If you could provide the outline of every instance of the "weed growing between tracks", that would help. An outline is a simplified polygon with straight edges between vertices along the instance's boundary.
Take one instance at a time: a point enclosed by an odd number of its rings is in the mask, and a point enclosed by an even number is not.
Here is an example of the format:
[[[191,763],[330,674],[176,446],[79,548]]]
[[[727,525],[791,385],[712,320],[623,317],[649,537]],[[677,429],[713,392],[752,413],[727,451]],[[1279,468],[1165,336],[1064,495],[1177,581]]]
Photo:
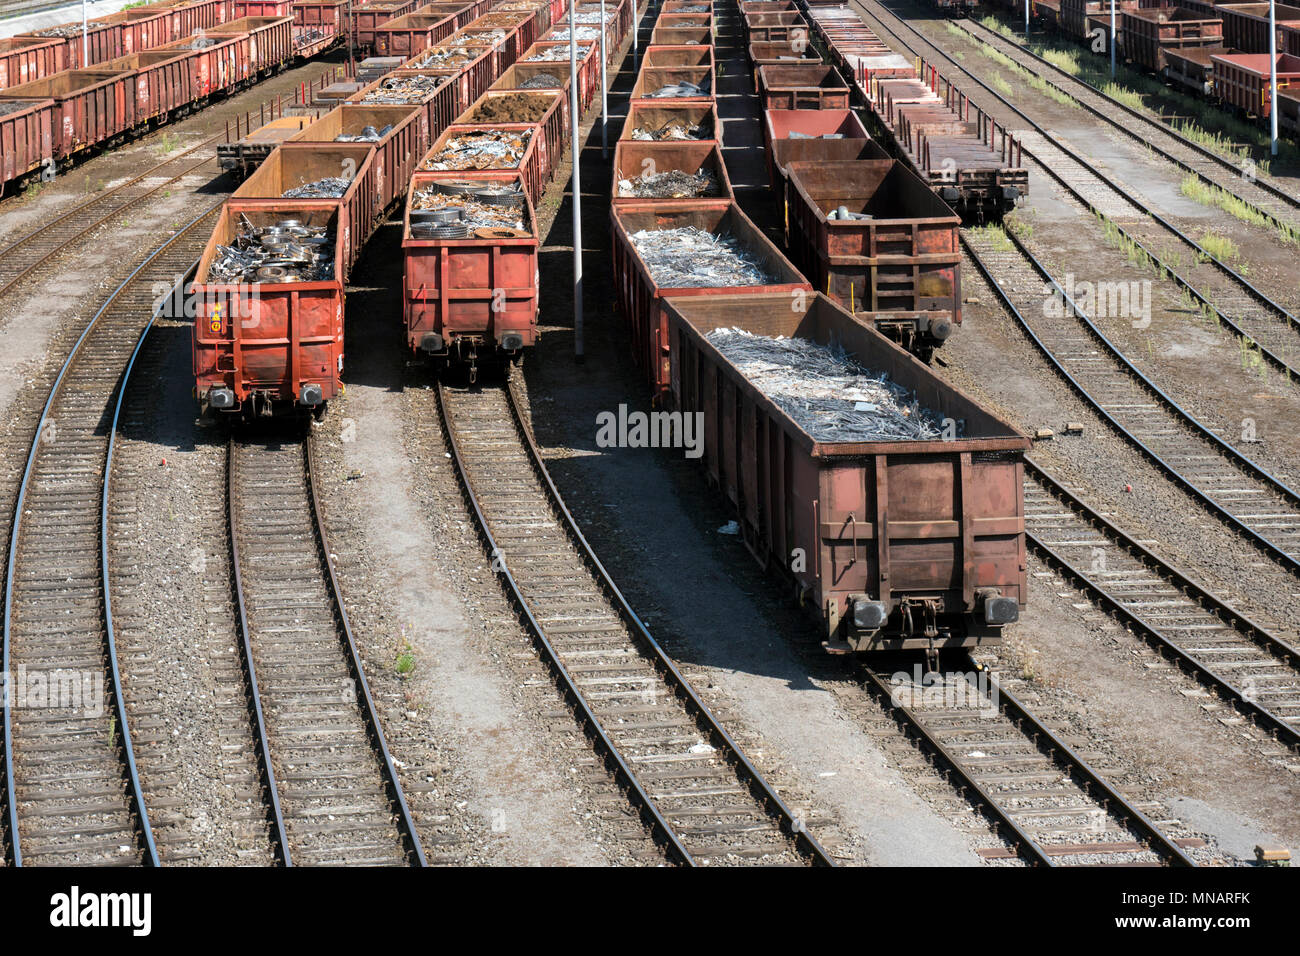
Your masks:
[[[994,250],[1001,252],[1009,252],[1014,251],[1014,246],[1001,225],[993,223],[971,227],[971,232],[988,242]]]
[[[1199,177],[1193,174],[1185,175],[1180,184],[1180,191],[1185,196],[1204,206],[1221,209],[1237,219],[1252,225],[1275,230],[1281,240],[1289,245],[1300,245],[1300,231],[1283,224],[1275,224],[1258,210],[1221,187],[1203,182]]]

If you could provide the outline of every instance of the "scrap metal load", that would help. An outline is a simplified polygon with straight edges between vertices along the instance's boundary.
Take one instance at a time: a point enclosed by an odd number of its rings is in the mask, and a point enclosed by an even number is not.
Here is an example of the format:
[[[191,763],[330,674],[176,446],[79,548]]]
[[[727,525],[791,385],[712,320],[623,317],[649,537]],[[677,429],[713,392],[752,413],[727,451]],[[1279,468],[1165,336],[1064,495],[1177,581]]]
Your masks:
[[[888,133],[895,153],[966,219],[998,220],[1028,193],[1028,172],[1021,162],[1020,142],[990,116],[979,109],[922,59],[917,67],[890,51],[848,7],[808,6],[810,25],[828,50],[833,61],[862,96],[877,124]]]

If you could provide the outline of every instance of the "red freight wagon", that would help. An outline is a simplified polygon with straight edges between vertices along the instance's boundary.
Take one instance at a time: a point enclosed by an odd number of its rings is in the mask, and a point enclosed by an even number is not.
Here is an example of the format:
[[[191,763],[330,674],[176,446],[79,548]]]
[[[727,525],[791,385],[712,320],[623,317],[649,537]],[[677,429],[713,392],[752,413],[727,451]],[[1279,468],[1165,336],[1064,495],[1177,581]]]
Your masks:
[[[436,139],[462,111],[457,104],[457,85],[446,77],[419,71],[394,71],[349,97],[347,102],[369,105],[418,105],[423,112],[430,137]],[[433,92],[402,91],[401,85],[409,78],[427,76],[442,82]]]
[[[247,34],[248,66],[252,76],[279,69],[293,60],[294,54],[292,19],[288,17],[277,18],[245,17],[229,21],[218,29],[210,30],[209,37],[234,36],[240,34]]]
[[[1200,48],[1190,47],[1183,49],[1166,49],[1165,54],[1165,66],[1163,72],[1166,78],[1177,84],[1184,86],[1202,95],[1209,95],[1213,88],[1213,68],[1212,57],[1216,55],[1227,55],[1230,51],[1225,47],[1210,47]]]
[[[784,194],[787,164],[797,161],[847,161],[863,159],[890,159],[884,147],[870,139],[861,121],[852,110],[769,110],[764,112],[764,134],[769,180],[773,187]]]
[[[714,39],[711,28],[705,27],[670,27],[656,26],[652,31],[650,44],[667,46],[678,45],[691,45],[712,44]]]
[[[142,52],[169,42],[173,39],[173,24],[171,15],[168,10],[150,6],[122,10],[112,17],[121,17],[123,54]]]
[[[941,346],[961,322],[959,218],[918,176],[901,163],[888,159],[850,162],[792,162],[787,168],[785,196],[788,213],[787,244],[792,257],[816,288],[873,323],[881,331],[924,359]]]
[[[651,45],[644,50],[642,61],[643,67],[687,67],[702,66],[714,69],[714,51],[711,45],[689,45],[667,46]]]
[[[207,30],[223,24],[232,18],[228,0],[195,0],[195,2],[182,2],[168,4],[172,15],[172,39],[181,39],[192,35],[201,30]]]
[[[1196,13],[1175,7],[1161,7],[1123,12],[1121,41],[1125,54],[1129,59],[1153,72],[1162,72],[1166,64],[1165,51],[1171,48],[1182,49],[1223,45],[1223,25],[1221,19],[1207,19]]]
[[[78,152],[101,144],[131,129],[135,124],[133,74],[123,71],[92,69],[66,71],[50,77],[13,87],[0,93],[0,101],[52,99],[56,106],[56,125],[53,130],[55,159],[64,159]]]
[[[542,158],[547,149],[544,136],[537,135],[541,128],[533,124],[455,125],[447,127],[420,165],[420,170],[443,172],[455,172],[458,178],[472,180],[497,177],[498,172],[517,170],[524,184],[526,193],[534,202],[543,195],[551,170],[548,160]],[[462,168],[440,169],[435,167],[448,161],[453,140],[473,134],[498,135],[523,144],[522,154],[519,158],[505,157],[481,161],[485,164],[478,168]]]
[[[315,27],[335,33],[341,33],[345,18],[348,0],[298,0],[292,4],[294,24],[301,27]]]
[[[577,46],[580,107],[584,111],[588,108],[600,89],[600,63],[597,45],[593,43],[585,46],[580,42]],[[553,69],[562,69],[567,75],[568,69],[568,41],[547,41],[543,40],[536,43],[523,53],[517,62],[522,63],[541,62]],[[559,60],[550,58],[556,49],[565,55]]]
[[[705,469],[735,509],[743,542],[762,564],[793,584],[793,596],[823,625],[824,647],[833,652],[970,647],[998,642],[1003,625],[1016,621],[1027,596],[1022,457],[1030,440],[873,330],[819,294],[794,309],[788,296],[675,297],[665,302],[671,357],[671,403],[675,411],[703,414]],[[920,405],[959,428],[955,439],[854,442],[818,440],[769,398],[706,337],[719,328],[738,328],[757,335],[797,338],[843,349],[861,365],[912,392]]]
[[[1246,53],[1267,54],[1269,50],[1269,3],[1232,3],[1215,5],[1215,14],[1223,18],[1223,41],[1225,46]],[[1275,10],[1277,30],[1277,52],[1287,52],[1285,30],[1288,25],[1293,27],[1300,25],[1300,7],[1283,5],[1278,3]]]
[[[644,205],[649,202],[671,202],[681,206],[716,204],[719,200],[734,201],[734,196],[719,144],[715,141],[689,141],[667,142],[620,140],[616,146],[614,155],[612,201],[616,204]],[[693,176],[702,171],[709,172],[718,188],[710,197],[649,199],[632,196],[622,184],[647,175],[680,172]]]
[[[381,56],[397,56],[410,57],[452,35],[454,16],[447,14],[436,14],[428,15],[413,13],[393,19],[375,29],[373,44],[375,54]]]
[[[755,88],[758,87],[758,69],[765,65],[789,65],[799,63],[820,63],[821,59],[812,45],[793,47],[787,42],[761,42],[749,44],[748,55],[753,68]]]
[[[345,280],[379,221],[384,179],[383,159],[369,143],[334,143],[329,145],[286,141],[273,151],[232,195],[231,199],[245,206],[289,201],[306,208],[338,208],[338,225],[344,231],[342,270],[336,276]],[[341,198],[297,198],[284,196],[289,191],[328,178],[350,180]]]
[[[492,356],[517,357],[536,344],[539,277],[535,209],[524,190],[523,230],[478,229],[461,239],[430,239],[413,237],[411,227],[415,197],[436,182],[459,179],[459,174],[417,172],[412,179],[403,230],[404,280],[404,308],[409,348],[443,360],[468,361],[472,373],[478,358]],[[481,181],[511,184],[523,189],[523,181],[517,172],[484,176]]]
[[[1283,130],[1290,132],[1293,137],[1300,138],[1300,88],[1289,90],[1279,90],[1278,96],[1279,114],[1279,127]]]
[[[296,4],[291,0],[232,0],[232,18],[237,19],[248,17],[259,17],[272,18],[293,17],[293,8]]]
[[[1266,54],[1212,55],[1214,91],[1220,100],[1247,115],[1264,118],[1270,116],[1270,57]],[[1279,53],[1276,63],[1278,89],[1300,88],[1300,57]]]
[[[377,167],[383,171],[380,190],[380,211],[385,212],[400,198],[405,196],[408,183],[418,163],[427,152],[430,145],[430,134],[426,115],[418,107],[409,105],[387,106],[373,106],[345,103],[321,117],[301,131],[287,137],[289,143],[338,143],[341,136],[359,136],[368,126],[379,132],[388,129],[373,146],[378,156]]]
[[[759,87],[762,109],[813,109],[836,110],[849,108],[849,90],[834,67],[819,63],[806,65],[769,65],[758,68]]]
[[[205,413],[210,409],[251,417],[287,407],[319,410],[342,391],[344,294],[342,276],[348,242],[346,225],[339,222],[339,208],[313,207],[287,200],[277,203],[227,203],[203,253],[191,291],[194,310],[193,354],[196,394]],[[248,284],[210,282],[209,274],[220,245],[231,245],[247,223],[261,229],[292,219],[308,227],[327,227],[333,234],[334,278],[311,281],[267,282]]]
[[[64,43],[56,38],[28,37],[0,38],[0,90],[49,76],[66,68]]]
[[[416,0],[373,0],[368,5],[353,8],[351,15],[351,22],[354,42],[363,50],[373,50],[375,33],[380,26],[397,17],[403,16],[416,8]]]
[[[641,130],[643,135],[667,129],[693,129],[698,131],[699,138],[691,141],[698,142],[720,142],[721,128],[714,103],[698,103],[678,105],[668,104],[661,105],[653,101],[644,101],[640,104],[631,105],[619,140],[652,141],[689,141],[671,139],[655,140],[652,135],[649,139],[637,139],[636,131]]]
[[[227,92],[249,80],[253,75],[248,55],[249,37],[241,33],[231,36],[203,35],[187,38],[159,48],[155,53],[173,50],[186,52],[195,96],[200,98]],[[205,44],[195,49],[197,43]]]
[[[457,120],[458,125],[476,125],[495,122],[526,123],[538,126],[542,137],[537,148],[543,151],[541,158],[546,183],[555,176],[569,141],[569,101],[556,90],[488,91]]]
[[[799,13],[762,13],[745,15],[744,19],[746,43],[783,41],[807,42],[809,28],[807,23]]]
[[[0,99],[0,193],[9,183],[47,167],[53,175],[55,133],[58,129],[58,107],[52,99],[29,100],[13,99]]]
[[[562,95],[565,105],[565,122],[568,123],[570,76],[568,69],[541,63],[524,63],[520,62],[506,69],[489,89],[495,91],[520,90],[525,83],[533,83],[532,89],[549,90],[556,90]]]
[[[124,56],[101,65],[105,69],[133,72],[135,76],[135,123],[141,123],[151,120],[164,120],[175,111],[186,109],[199,97],[195,85],[190,52],[172,49],[158,49]]]
[[[705,205],[666,203],[611,205],[611,218],[617,303],[628,328],[633,357],[646,376],[657,398],[669,389],[669,347],[666,305],[671,298],[770,292],[784,293],[791,302],[798,291],[811,292],[810,284],[736,204],[723,201]],[[774,281],[769,285],[729,287],[671,287],[658,281],[630,238],[639,231],[693,227],[715,235],[727,235],[738,241]]]
[[[1061,31],[1080,40],[1089,35],[1089,16],[1104,14],[1108,17],[1111,8],[1109,0],[1061,0],[1060,15]],[[1136,0],[1121,0],[1117,7],[1116,26],[1118,31],[1119,16],[1123,11],[1139,9],[1140,3]],[[1109,36],[1108,22],[1104,33]]]
[[[123,55],[122,28],[121,21],[94,20],[88,22],[85,40],[86,54],[83,59],[83,39],[80,23],[61,25],[19,35],[23,37],[60,38],[64,47],[60,60],[62,69],[78,68],[103,62]]]

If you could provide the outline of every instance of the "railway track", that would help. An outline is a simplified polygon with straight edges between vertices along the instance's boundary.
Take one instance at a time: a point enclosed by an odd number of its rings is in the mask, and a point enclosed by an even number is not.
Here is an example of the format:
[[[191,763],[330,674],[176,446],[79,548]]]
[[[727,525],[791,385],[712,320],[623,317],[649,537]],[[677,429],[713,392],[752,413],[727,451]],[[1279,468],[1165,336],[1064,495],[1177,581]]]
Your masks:
[[[1073,75],[1019,43],[975,20],[953,20],[955,25],[1035,73],[1051,86],[1074,99],[1087,111],[1203,181],[1220,187],[1245,202],[1277,226],[1300,234],[1300,197],[1284,189],[1263,174],[1245,176],[1241,165],[1189,139],[1156,118],[1120,102],[1086,81]]]
[[[936,55],[975,83],[1028,126],[1020,136],[1024,153],[1044,176],[1057,182],[1066,192],[1113,231],[1118,239],[1131,243],[1201,309],[1259,353],[1265,362],[1292,377],[1300,377],[1300,319],[1173,223],[1158,214],[1138,196],[1065,144],[1058,136],[1040,124],[888,8],[875,3]],[[1160,252],[1159,246],[1171,237],[1191,254],[1191,266],[1183,266]],[[882,23],[860,0],[858,7],[901,46],[916,55],[916,48],[901,37],[898,30]]]
[[[319,505],[310,436],[231,436],[228,453],[228,497],[231,558],[249,711],[255,725],[259,764],[280,861],[286,865],[425,865],[425,857],[374,705],[338,585]]]
[[[1293,748],[1300,748],[1300,652],[1239,612],[1087,506],[1061,482],[1031,461],[1026,464],[1025,505],[1028,544],[1048,563],[1069,576],[1095,600],[1152,645],[1169,656],[1264,729]]]
[[[864,685],[884,703],[903,731],[919,739],[959,788],[971,794],[1015,848],[1005,853],[982,854],[987,860],[1020,856],[1030,862],[1048,866],[1196,866],[1183,847],[1200,846],[1199,839],[1171,840],[1139,808],[1126,799],[1057,735],[1040,722],[979,663],[968,656],[929,674],[892,675],[874,663],[858,664]]]
[[[4,708],[4,819],[10,859],[14,864],[94,865],[157,864],[168,843],[150,828],[144,788],[136,766],[115,641],[108,558],[106,473],[111,430],[105,426],[139,343],[155,314],[155,284],[170,286],[189,271],[205,243],[216,211],[215,206],[195,218],[152,254],[109,296],[74,344],[53,383],[34,432],[16,496],[6,562],[3,647],[4,674],[40,674],[65,686],[63,694]]]
[[[1009,235],[1010,248],[998,248],[989,236],[964,229],[962,244],[991,289],[1053,366],[1096,412],[1176,483],[1227,524],[1295,575],[1300,573],[1300,495],[1232,447],[1177,404],[1134,367],[1066,293],[1049,272],[1014,235]],[[1043,282],[1050,282],[1073,308],[1053,318],[1041,307]]]
[[[453,462],[493,564],[523,616],[539,650],[604,761],[670,859],[683,864],[835,864],[746,757],[635,615],[581,534],[549,476],[509,386],[461,390],[439,384],[437,397]]]

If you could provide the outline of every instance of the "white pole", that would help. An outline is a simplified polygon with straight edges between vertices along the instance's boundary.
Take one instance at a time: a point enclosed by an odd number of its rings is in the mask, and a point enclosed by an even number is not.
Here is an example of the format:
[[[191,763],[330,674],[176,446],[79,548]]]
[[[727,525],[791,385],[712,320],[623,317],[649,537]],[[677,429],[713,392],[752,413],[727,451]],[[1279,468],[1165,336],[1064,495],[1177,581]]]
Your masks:
[[[1278,155],[1279,145],[1279,128],[1277,104],[1278,87],[1277,82],[1277,49],[1276,0],[1270,0],[1269,7],[1270,99],[1271,153],[1274,156]]]
[[[1030,0],[1025,0],[1025,34],[1027,38],[1029,34],[1030,12]]]
[[[579,110],[575,8],[577,0],[571,0],[569,11],[571,132],[572,164],[574,282],[573,289],[574,327],[574,353],[577,360],[582,361],[584,357],[583,310],[580,163],[580,142],[579,129],[581,116]]]
[[[633,36],[634,70],[638,69],[637,64],[639,56],[639,52],[638,48],[639,44],[639,10],[638,6],[639,0],[631,0],[632,4],[633,16],[634,23],[632,32]]]
[[[1116,4],[1115,0],[1111,0],[1110,7],[1110,71],[1113,79],[1116,72]]]
[[[88,65],[88,33],[87,10],[87,0],[82,0],[82,24],[83,28],[82,35],[82,49],[81,66],[84,70]]]
[[[600,25],[600,53],[602,127],[602,157],[607,158],[608,153],[607,136],[608,115],[607,92],[605,35],[606,31],[605,10],[605,1],[601,0],[600,5],[601,20]]]

